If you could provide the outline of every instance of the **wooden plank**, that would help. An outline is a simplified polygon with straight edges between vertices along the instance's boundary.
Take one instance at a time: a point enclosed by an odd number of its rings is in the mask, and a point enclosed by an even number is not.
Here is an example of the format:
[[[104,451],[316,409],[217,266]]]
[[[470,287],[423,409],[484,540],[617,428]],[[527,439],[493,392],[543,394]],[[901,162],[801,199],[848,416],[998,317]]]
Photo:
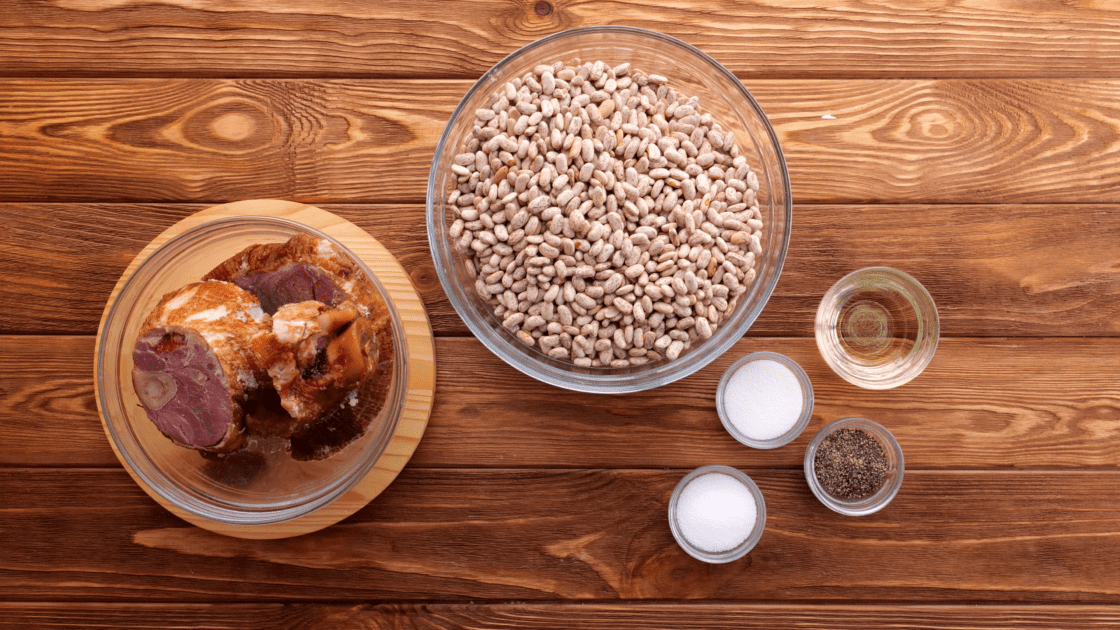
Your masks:
[[[1060,628],[1067,630],[1113,629],[1120,624],[1120,610],[1115,606],[1083,605],[792,605],[785,604],[665,603],[570,604],[556,603],[474,604],[387,604],[379,605],[251,604],[21,603],[0,603],[0,628],[191,628],[203,625],[209,629],[270,630],[285,628],[354,627],[405,630],[476,630],[480,628],[563,628],[597,630],[620,628],[641,628],[645,630],[699,630],[715,628],[730,630],[803,630],[807,628],[863,628],[869,630],[919,627],[925,630],[1026,630]]]
[[[1120,178],[1114,167],[1120,144],[1120,81],[1026,81],[988,80],[980,81],[843,81],[750,83],[750,87],[777,131],[789,167],[794,199],[800,202],[1024,203],[1113,202],[1120,200]],[[838,120],[821,120],[823,114],[834,115]]]
[[[131,260],[154,238],[178,221],[206,207],[198,204],[96,205],[46,204],[0,204],[0,274],[8,281],[0,285],[0,303],[14,308],[0,308],[0,332],[43,334],[94,334],[113,288]],[[404,267],[424,301],[436,334],[466,334],[467,328],[448,303],[436,275],[427,241],[423,206],[392,206],[322,206],[358,224],[385,245]],[[38,263],[28,266],[29,259]]]
[[[1120,257],[1120,206],[1091,205],[911,206],[828,206],[800,205],[795,208],[790,248],[780,282],[749,336],[812,336],[816,309],[826,290],[846,273],[865,266],[884,265],[903,269],[919,279],[938,303],[942,336],[1104,336],[1120,334],[1120,277],[1113,262]],[[162,205],[0,204],[0,273],[5,279],[0,288],[0,313],[0,334],[95,334],[109,294],[132,257],[165,228],[204,206],[189,204]],[[322,206],[358,224],[388,247],[406,269],[422,297],[436,335],[466,335],[468,331],[447,300],[434,269],[425,234],[424,208],[418,204],[398,205],[326,205]]]
[[[821,506],[810,493],[800,471],[747,470],[767,499],[767,528],[755,550],[738,562],[713,567],[690,558],[674,543],[666,521],[666,505],[683,470],[484,471],[459,469],[438,471],[408,468],[384,494],[349,520],[320,532],[286,540],[256,541],[227,538],[180,522],[145,496],[122,470],[2,470],[0,488],[8,500],[0,512],[6,532],[0,560],[0,599],[27,601],[222,601],[519,600],[705,599],[762,602],[1120,603],[1120,472],[908,472],[900,493],[886,510],[865,518],[842,517]]]
[[[302,201],[423,199],[434,147],[453,108],[469,87],[467,82],[295,81],[133,80],[42,81],[30,80],[0,80],[0,134],[7,140],[0,147],[0,198],[135,201],[234,201],[257,198],[276,198]]]
[[[0,199],[7,201],[182,201],[221,202],[257,198],[283,198],[308,202],[423,201],[434,148],[450,114],[471,83],[464,81],[346,80],[34,80],[0,79],[0,135],[6,139],[0,146]],[[1120,203],[1120,172],[1114,167],[1120,144],[1120,81],[992,80],[861,81],[755,80],[747,83],[775,126],[789,165],[794,199],[800,203]]]
[[[94,397],[93,371],[94,337],[0,337],[0,444],[5,446],[0,452],[21,452],[25,454],[7,460],[8,464],[39,465],[119,465],[102,429]]]
[[[890,391],[864,391],[841,380],[823,363],[812,339],[748,338],[699,373],[650,393],[615,396],[580,394],[542,385],[507,366],[472,338],[441,338],[437,340],[437,394],[429,426],[410,465],[426,467],[570,467],[689,468],[715,462],[744,467],[800,468],[807,441],[823,424],[842,417],[863,416],[880,421],[896,435],[904,450],[908,469],[1118,468],[1120,455],[1120,339],[944,339],[927,371],[909,384]],[[92,338],[0,337],[0,445],[0,466],[117,466],[102,430],[92,398]],[[801,437],[786,447],[765,451],[743,447],[724,431],[713,406],[716,387],[723,370],[737,357],[754,350],[778,350],[803,365],[814,385],[816,402],[812,421]]]
[[[157,74],[183,76],[306,76],[329,75],[475,77],[514,50],[545,35],[577,26],[615,24],[659,30],[696,45],[743,77],[833,76],[896,77],[1116,76],[1120,54],[1120,17],[1109,3],[1031,3],[1023,0],[998,3],[915,4],[900,0],[869,3],[847,0],[809,4],[726,2],[714,13],[703,0],[686,0],[665,5],[626,0],[607,3],[581,1],[504,3],[476,0],[454,3],[397,0],[372,3],[290,0],[262,5],[242,2],[201,4],[166,0],[139,5],[121,2],[91,4],[65,0],[47,3],[20,0],[10,3],[0,36],[0,73],[23,76],[128,76]]]

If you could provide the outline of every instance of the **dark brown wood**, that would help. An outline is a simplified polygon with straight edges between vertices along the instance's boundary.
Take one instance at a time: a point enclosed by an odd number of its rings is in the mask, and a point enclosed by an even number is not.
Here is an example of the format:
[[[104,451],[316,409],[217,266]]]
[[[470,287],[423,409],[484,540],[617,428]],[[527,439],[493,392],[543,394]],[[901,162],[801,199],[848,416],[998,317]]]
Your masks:
[[[545,35],[573,27],[600,24],[628,25],[663,31],[702,48],[741,76],[1056,77],[1116,76],[1120,54],[1120,17],[1108,3],[913,4],[902,0],[868,3],[852,0],[804,5],[773,3],[725,2],[716,13],[702,0],[660,5],[631,0],[608,3],[563,0],[503,2],[400,1],[368,3],[294,1],[272,4],[225,3],[205,6],[164,0],[137,5],[125,3],[89,4],[64,0],[43,3],[21,0],[9,4],[0,37],[0,73],[24,76],[128,76],[153,74],[179,76],[477,76],[510,52]]]
[[[410,465],[423,467],[688,468],[716,462],[745,467],[800,468],[807,440],[825,423],[842,417],[865,416],[884,423],[901,442],[910,469],[1118,468],[1120,462],[1120,339],[945,339],[927,370],[913,382],[891,391],[864,391],[844,382],[826,367],[812,339],[747,338],[700,373],[649,393],[617,396],[579,394],[540,384],[505,365],[473,338],[437,338],[437,396],[427,431]],[[92,337],[0,337],[0,445],[0,466],[116,466],[92,399]],[[737,357],[754,350],[778,350],[804,366],[814,385],[816,401],[812,422],[800,438],[786,447],[763,452],[740,445],[724,431],[715,410],[714,395],[722,371]]]
[[[7,498],[2,513],[5,532],[18,532],[20,544],[8,544],[0,563],[0,599],[27,601],[221,601],[517,600],[690,599],[774,602],[1120,603],[1120,472],[908,472],[899,495],[886,509],[870,517],[850,518],[830,512],[811,495],[800,470],[746,470],[759,485],[767,503],[767,528],[755,550],[738,562],[710,566],[688,557],[673,541],[666,519],[668,498],[685,470],[428,470],[410,467],[372,504],[344,522],[320,532],[286,540],[254,541],[229,538],[182,523],[148,498],[122,470],[0,470],[0,492]]]
[[[1,447],[0,463],[10,465],[119,465],[118,461],[110,449],[100,422],[94,397],[93,370],[94,339],[90,337],[26,337],[0,337],[0,441]],[[23,451],[23,456],[9,457]]]
[[[207,206],[192,204],[98,205],[0,204],[0,225],[5,226],[0,238],[0,274],[7,280],[0,285],[0,304],[19,304],[20,308],[0,309],[0,332],[43,334],[95,334],[110,293],[129,263],[152,239],[179,220]],[[361,226],[388,247],[405,269],[424,301],[436,334],[466,334],[466,327],[447,301],[435,272],[425,234],[424,209],[418,205],[398,206],[324,206]]]
[[[1120,607],[1091,605],[805,605],[714,603],[681,603],[555,604],[549,603],[471,604],[320,605],[312,604],[226,604],[0,603],[0,628],[183,628],[203,626],[210,629],[265,630],[354,627],[399,630],[474,630],[488,628],[608,630],[614,628],[640,628],[644,630],[702,630],[712,628],[732,630],[803,630],[807,628],[859,628],[868,630],[910,628],[929,630],[1067,630],[1112,629],[1120,624]]]
[[[200,2],[185,0],[9,0],[0,10],[0,537],[0,627],[501,628],[849,628],[953,630],[1120,627],[1120,168],[1120,7],[1104,2],[935,2],[831,0],[822,3],[550,0]],[[473,339],[442,293],[426,242],[423,207],[433,150],[453,109],[475,79],[508,53],[549,33],[597,23],[654,28],[698,46],[737,74],[766,111],[783,146],[796,204],[789,258],[774,295],[744,341],[696,375],[644,394],[595,397],[541,385],[504,364]],[[437,394],[430,425],[408,469],[385,493],[348,520],[314,534],[281,541],[234,540],[188,525],[157,505],[121,468],[102,430],[93,397],[93,335],[110,291],[127,264],[153,236],[197,209],[252,197],[315,202],[357,223],[390,247],[420,290],[437,336]],[[878,393],[849,386],[824,365],[812,337],[814,312],[828,286],[848,272],[869,265],[890,265],[915,274],[938,303],[943,336],[936,358],[918,380]],[[835,515],[813,500],[800,471],[805,444],[823,423],[852,414],[878,419],[899,437],[908,465],[902,492],[885,511],[861,519]],[[675,546],[665,519],[669,493],[688,469],[715,462],[751,473],[767,497],[768,529],[751,555],[730,565],[701,565]],[[815,384],[816,407],[808,430],[787,447],[762,452],[735,443],[720,426],[712,399],[723,368],[753,350],[776,350],[801,362]]]
[[[1112,268],[1120,254],[1120,205],[827,206],[799,205],[795,209],[789,253],[776,291],[748,334],[752,336],[812,336],[815,313],[823,294],[840,277],[863,266],[886,265],[910,272],[928,288],[938,306],[943,336],[1108,336],[1120,334],[1120,277]],[[0,276],[0,303],[14,306],[0,309],[0,334],[95,334],[109,294],[130,260],[153,238],[176,221],[204,207],[196,204],[0,204]],[[400,260],[421,294],[436,335],[466,335],[469,331],[447,301],[434,268],[427,244],[423,206],[407,205],[323,205],[373,234]]]
[[[350,80],[32,80],[0,79],[0,173],[0,199],[7,201],[182,201],[219,202],[258,198],[281,198],[311,202],[423,202],[434,148],[453,109],[472,83],[465,81]],[[774,125],[789,164],[794,199],[800,203],[1120,203],[1120,176],[1109,149],[1120,140],[1120,81],[995,80],[752,80],[747,83]]]

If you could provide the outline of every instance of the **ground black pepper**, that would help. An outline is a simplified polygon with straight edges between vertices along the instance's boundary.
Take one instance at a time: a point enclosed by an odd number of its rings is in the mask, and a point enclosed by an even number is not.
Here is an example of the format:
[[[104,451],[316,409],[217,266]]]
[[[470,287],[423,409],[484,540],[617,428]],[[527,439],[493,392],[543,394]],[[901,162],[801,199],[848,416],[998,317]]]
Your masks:
[[[875,493],[887,480],[888,459],[881,444],[872,436],[863,430],[854,428],[843,428],[832,433],[821,442],[815,454],[814,464],[816,478],[826,493],[838,499],[850,501],[863,499]]]

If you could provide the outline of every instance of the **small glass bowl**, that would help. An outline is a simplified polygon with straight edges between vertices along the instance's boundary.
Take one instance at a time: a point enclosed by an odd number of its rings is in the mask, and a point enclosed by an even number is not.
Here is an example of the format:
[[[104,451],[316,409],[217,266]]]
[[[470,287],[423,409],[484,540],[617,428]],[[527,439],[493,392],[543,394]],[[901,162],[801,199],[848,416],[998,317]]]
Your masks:
[[[888,389],[904,384],[919,375],[933,358],[939,339],[939,323],[937,309],[928,291],[913,276],[888,267],[868,267],[848,274],[831,287],[820,303],[815,320],[815,338],[823,358],[833,371],[852,384],[869,389]]]
[[[682,478],[675,488],[671,496],[668,509],[668,516],[670,528],[677,543],[692,557],[702,561],[714,564],[728,563],[744,556],[752,550],[760,539],[765,527],[766,513],[765,502],[761,491],[749,476],[734,468],[721,465],[709,465],[695,469]],[[727,551],[716,553],[709,552],[694,546],[683,535],[677,521],[676,514],[679,498],[685,487],[699,477],[707,474],[724,474],[732,477],[743,484],[750,492],[756,503],[756,518],[754,527],[748,537],[739,545]]]
[[[96,356],[97,395],[108,435],[127,466],[159,496],[188,513],[213,522],[244,526],[267,525],[291,521],[323,508],[345,494],[367,475],[386,448],[399,420],[404,401],[408,359],[402,323],[390,297],[367,266],[341,243],[317,230],[290,220],[261,216],[246,216],[213,220],[189,230],[168,241],[142,263],[107,307]],[[252,244],[283,243],[298,232],[328,240],[356,262],[390,310],[394,357],[386,401],[376,413],[369,399],[360,396],[355,410],[360,419],[374,413],[364,434],[331,458],[318,461],[295,461],[270,437],[250,445],[252,456],[232,454],[218,462],[203,457],[199,452],[175,445],[158,430],[139,403],[132,382],[132,352],[141,324],[164,294],[201,279],[212,268]]]
[[[590,393],[624,393],[648,390],[681,379],[704,367],[732,347],[759,316],[776,286],[788,248],[792,217],[792,204],[788,171],[777,136],[761,107],[733,74],[705,53],[682,41],[654,31],[622,26],[595,26],[567,30],[543,38],[516,50],[485,73],[470,89],[453,112],[436,147],[428,183],[426,209],[428,237],[437,275],[450,303],[475,337],[488,349],[512,367],[537,380],[567,389]],[[502,326],[491,305],[478,296],[464,256],[456,250],[449,235],[453,210],[446,202],[453,178],[454,158],[474,130],[475,110],[489,105],[492,94],[506,82],[544,63],[575,60],[601,60],[613,65],[631,61],[636,69],[668,77],[670,87],[701,98],[701,107],[735,136],[741,153],[762,183],[757,198],[765,227],[761,255],[756,258],[757,277],[732,314],[720,324],[713,336],[681,354],[675,361],[664,359],[638,366],[620,367],[580,367],[548,356],[535,347],[527,347]]]
[[[735,361],[724,373],[717,388],[716,397],[717,412],[724,427],[736,440],[745,445],[760,449],[772,449],[785,445],[797,438],[809,423],[814,406],[814,397],[812,385],[807,375],[798,363],[786,356],[775,352],[764,351],[749,354]],[[777,362],[791,370],[801,387],[803,406],[800,416],[794,424],[786,433],[768,440],[756,440],[744,434],[735,427],[726,410],[725,391],[735,373],[748,363],[760,360],[769,360]]]
[[[805,477],[811,490],[821,503],[836,512],[850,516],[862,516],[877,512],[890,503],[901,487],[904,474],[904,460],[901,448],[894,436],[884,426],[865,418],[853,417],[835,421],[822,428],[810,442],[807,448],[803,465]],[[815,473],[815,456],[818,448],[825,438],[834,432],[846,428],[861,429],[877,440],[882,447],[888,461],[887,478],[882,487],[872,495],[858,501],[847,501],[829,495],[820,484]]]

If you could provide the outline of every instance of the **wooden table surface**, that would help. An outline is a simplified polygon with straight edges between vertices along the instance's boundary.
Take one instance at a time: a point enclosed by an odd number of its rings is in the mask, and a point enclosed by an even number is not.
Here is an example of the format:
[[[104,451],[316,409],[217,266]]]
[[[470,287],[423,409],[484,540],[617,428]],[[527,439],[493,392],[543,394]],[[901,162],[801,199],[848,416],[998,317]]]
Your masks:
[[[0,627],[75,627],[712,628],[1116,628],[1120,620],[1120,7],[1109,2],[937,2],[832,0],[810,3],[677,1],[661,9],[637,0],[388,1],[304,0],[0,0]],[[698,46],[736,73],[768,113],[788,159],[795,204],[792,239],[782,279],[761,317],[734,350],[693,376],[649,393],[614,397],[581,395],[538,384],[497,360],[470,335],[439,287],[424,234],[423,200],[433,148],[453,107],[477,77],[506,54],[548,33],[590,24],[626,24],[659,30]],[[358,514],[324,531],[286,541],[246,541],[212,534],[173,517],[145,495],[118,464],[101,429],[93,397],[93,338],[108,294],[125,266],[150,239],[182,217],[210,205],[256,197],[313,202],[360,225],[395,252],[424,298],[436,336],[438,379],[433,416],[415,457],[391,488]],[[858,390],[827,369],[812,339],[812,316],[825,290],[843,274],[867,265],[897,266],[923,281],[940,308],[942,340],[934,361],[917,380],[892,391]],[[829,420],[859,414],[893,430],[906,453],[906,482],[888,509],[864,518],[841,517],[816,502],[805,484],[800,462],[810,436]],[[736,466],[755,478],[768,503],[767,531],[750,555],[727,566],[702,565],[676,547],[665,519],[669,494],[688,469],[714,463]],[[793,444],[770,452],[743,448],[721,429],[713,404],[717,378],[735,357],[766,348],[799,360],[814,382],[817,403],[809,429]]]

